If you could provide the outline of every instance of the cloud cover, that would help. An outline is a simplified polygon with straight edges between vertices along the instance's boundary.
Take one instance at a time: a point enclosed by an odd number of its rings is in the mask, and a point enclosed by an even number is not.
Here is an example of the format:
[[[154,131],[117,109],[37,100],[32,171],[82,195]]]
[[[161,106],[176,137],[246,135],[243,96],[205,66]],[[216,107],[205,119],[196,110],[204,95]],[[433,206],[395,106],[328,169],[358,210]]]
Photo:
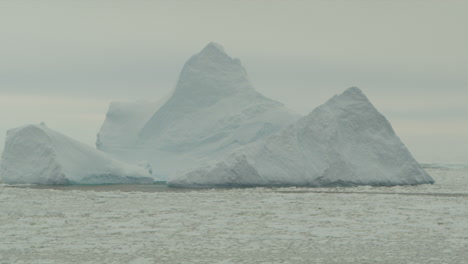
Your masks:
[[[420,161],[468,162],[468,50],[468,35],[464,34],[467,23],[468,3],[460,1],[395,1],[389,2],[349,1],[132,1],[11,1],[0,4],[0,34],[2,38],[0,53],[0,131],[27,123],[45,121],[50,126],[79,140],[92,144],[111,100],[157,99],[162,97],[175,85],[178,74],[185,61],[210,41],[222,43],[229,54],[241,59],[255,87],[266,95],[283,102],[292,109],[304,114],[334,95],[353,85],[359,86],[376,106],[390,121],[401,138]]]

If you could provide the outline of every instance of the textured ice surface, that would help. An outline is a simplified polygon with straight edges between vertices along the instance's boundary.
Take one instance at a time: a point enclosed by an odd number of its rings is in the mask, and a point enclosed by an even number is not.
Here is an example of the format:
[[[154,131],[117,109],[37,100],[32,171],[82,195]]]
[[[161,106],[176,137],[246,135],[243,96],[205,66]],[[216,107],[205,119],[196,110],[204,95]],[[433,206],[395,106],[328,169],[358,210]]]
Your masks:
[[[427,169],[436,181],[433,185],[382,187],[365,186],[342,188],[285,188],[209,189],[196,190],[172,189],[162,192],[134,192],[141,188],[148,188],[154,185],[143,185],[133,188],[124,185],[104,186],[59,186],[54,189],[76,188],[72,191],[14,188],[0,185],[0,263],[230,263],[312,263],[369,264],[422,263],[429,264],[452,263],[465,263],[468,258],[468,170],[449,170]],[[98,188],[115,188],[114,191],[98,192]]]
[[[161,102],[136,101],[138,102],[112,102],[109,107],[104,124],[102,126],[97,136],[96,145],[98,149],[113,149],[117,150],[122,146],[131,146],[137,144],[138,135],[141,129],[151,116],[160,106]]]
[[[354,87],[347,90],[339,96],[335,96],[309,114],[290,126],[263,141],[244,147],[220,162],[171,178],[169,182],[171,186],[185,187],[266,186],[347,186],[364,185],[383,186],[433,183],[432,179],[420,166],[395,134],[389,122],[374,107],[358,88]]]
[[[245,70],[238,59],[234,59],[228,56],[220,45],[211,42],[199,53],[189,59],[181,71],[177,85],[166,101],[159,107],[142,103],[112,104],[106,119],[98,135],[97,147],[102,150],[126,161],[133,162],[140,160],[149,160],[154,171],[161,179],[188,168],[200,165],[203,161],[226,155],[239,147],[269,136],[298,119],[298,115],[291,112],[280,103],[267,98],[255,91],[249,81]]]
[[[29,125],[10,130],[8,132],[0,166],[0,177],[4,183],[15,184],[95,184],[150,183],[154,181],[148,172],[143,168],[123,163],[112,158],[100,151],[52,130],[42,125]]]

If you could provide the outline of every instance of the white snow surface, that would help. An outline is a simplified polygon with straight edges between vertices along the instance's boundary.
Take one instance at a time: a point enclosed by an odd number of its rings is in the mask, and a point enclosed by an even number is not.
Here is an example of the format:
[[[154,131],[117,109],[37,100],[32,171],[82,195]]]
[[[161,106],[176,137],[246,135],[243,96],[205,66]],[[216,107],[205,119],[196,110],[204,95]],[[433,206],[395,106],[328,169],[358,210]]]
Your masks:
[[[139,183],[150,183],[155,182],[149,173],[143,168],[123,163],[110,157],[106,154],[87,145],[70,138],[51,129],[42,124],[38,125],[28,125],[13,129],[8,131],[5,145],[0,166],[0,177],[4,183],[13,184],[38,184],[42,185],[81,184],[106,184]]]
[[[343,186],[368,185],[378,186],[407,185],[433,183],[433,179],[422,169],[395,133],[386,118],[377,111],[360,89],[353,86],[340,95],[335,96],[309,114],[273,136],[240,149],[228,157],[190,172],[177,175],[169,180],[169,185],[179,187],[220,187],[243,186]]]
[[[219,157],[223,157],[239,147],[256,141],[271,135],[297,120],[299,116],[286,108],[283,104],[267,98],[255,91],[248,79],[246,72],[239,60],[229,57],[219,44],[210,43],[199,53],[190,58],[183,67],[177,85],[167,100],[159,107],[149,107],[135,103],[122,106],[111,105],[106,119],[98,135],[97,148],[127,162],[135,162],[139,160],[148,160],[158,178],[163,179],[190,168],[200,166],[203,162]]]

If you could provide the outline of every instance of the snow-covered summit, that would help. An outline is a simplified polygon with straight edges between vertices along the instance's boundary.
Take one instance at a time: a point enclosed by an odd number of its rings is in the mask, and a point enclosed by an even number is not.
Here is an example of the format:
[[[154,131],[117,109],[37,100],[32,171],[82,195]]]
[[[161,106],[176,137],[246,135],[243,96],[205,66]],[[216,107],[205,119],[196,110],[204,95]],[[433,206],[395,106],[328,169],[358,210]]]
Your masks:
[[[219,65],[225,64],[229,64],[234,61],[239,61],[230,57],[225,51],[223,46],[215,42],[211,42],[205,46],[199,53],[194,55],[187,61],[186,66],[190,65],[202,68],[209,65],[221,64]]]
[[[198,110],[212,106],[224,99],[235,94],[245,92],[255,93],[255,92],[249,81],[245,70],[239,60],[231,58],[227,55],[219,44],[209,43],[203,50],[189,59],[185,64],[181,72],[176,86],[172,95],[164,105],[151,118],[142,129],[140,135],[141,138],[147,139],[152,137],[163,129],[183,118],[188,114]]]
[[[180,170],[199,165],[202,160],[210,160],[215,157],[221,157],[244,145],[257,141],[274,133],[298,119],[298,115],[285,108],[283,104],[267,98],[256,91],[251,84],[244,68],[238,59],[234,59],[227,55],[221,45],[211,43],[187,61],[181,72],[176,86],[168,99],[151,113],[146,111],[141,112],[133,110],[141,107],[130,104],[124,108],[119,108],[119,116],[114,113],[108,115],[99,133],[98,148],[119,158],[131,162],[148,159],[156,174],[164,178]],[[137,119],[146,121],[135,126],[124,117],[131,115]],[[134,135],[130,141],[126,135]],[[137,112],[138,117],[132,114]]]
[[[143,168],[123,163],[110,157],[104,153],[55,131],[42,124],[40,125],[28,125],[9,130],[7,134],[6,142],[0,165],[0,176],[3,182],[9,184],[43,184],[47,185],[62,184],[106,184],[129,183],[150,183],[155,182],[149,173]]]
[[[220,52],[223,53],[227,55],[225,51],[223,46],[221,44],[214,42],[209,42],[205,47],[200,53],[212,51],[216,52]]]
[[[387,119],[378,112],[359,88],[353,87],[339,95],[335,96],[295,123],[263,141],[241,148],[228,157],[205,167],[171,178],[169,182],[170,186],[187,187],[256,186],[343,186],[366,185],[384,186],[433,183],[432,179],[419,165],[396,135]]]

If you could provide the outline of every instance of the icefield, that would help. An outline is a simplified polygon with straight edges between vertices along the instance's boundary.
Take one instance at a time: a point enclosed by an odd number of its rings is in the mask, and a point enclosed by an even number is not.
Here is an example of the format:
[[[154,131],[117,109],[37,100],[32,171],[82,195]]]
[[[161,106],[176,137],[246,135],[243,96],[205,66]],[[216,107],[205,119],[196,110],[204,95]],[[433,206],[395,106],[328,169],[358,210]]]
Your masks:
[[[117,160],[100,151],[57,132],[49,128],[43,124],[38,125],[28,125],[13,129],[8,131],[5,146],[0,163],[0,177],[2,182],[10,184],[39,184],[43,185],[68,184],[94,184],[153,183],[154,180],[145,168],[127,164]]]
[[[99,132],[96,144],[97,148],[118,158],[132,163],[138,160],[148,160],[153,168],[157,179],[166,179],[178,172],[186,170],[218,157],[223,157],[241,146],[255,142],[275,133],[296,120],[300,117],[278,102],[267,98],[256,91],[251,84],[244,68],[239,60],[229,57],[218,43],[209,43],[205,48],[186,62],[181,72],[176,86],[166,99],[157,103],[140,102],[128,103],[113,103]]]
[[[153,185],[71,186],[45,186],[15,187],[0,184],[0,254],[2,263],[240,263],[317,263],[364,264],[425,263],[429,264],[452,263],[465,263],[468,258],[468,169],[452,169],[426,168],[436,181],[433,185],[383,187],[285,188],[198,189],[176,189]]]
[[[318,187],[367,185],[380,186],[429,184],[434,182],[413,157],[395,133],[386,118],[377,111],[360,89],[353,87],[339,95],[335,96],[306,116],[272,136],[241,148],[226,158],[198,168],[190,172],[171,177],[168,182],[170,186],[190,188],[219,187],[275,186],[307,186]]]

